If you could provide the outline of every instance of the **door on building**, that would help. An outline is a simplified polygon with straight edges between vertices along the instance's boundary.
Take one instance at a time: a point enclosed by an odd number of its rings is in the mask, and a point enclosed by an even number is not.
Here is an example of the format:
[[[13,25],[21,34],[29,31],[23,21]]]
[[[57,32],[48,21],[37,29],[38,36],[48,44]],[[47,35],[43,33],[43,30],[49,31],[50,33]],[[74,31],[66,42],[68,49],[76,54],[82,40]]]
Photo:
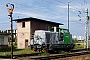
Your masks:
[[[25,39],[25,48],[29,47],[28,46],[28,39]]]

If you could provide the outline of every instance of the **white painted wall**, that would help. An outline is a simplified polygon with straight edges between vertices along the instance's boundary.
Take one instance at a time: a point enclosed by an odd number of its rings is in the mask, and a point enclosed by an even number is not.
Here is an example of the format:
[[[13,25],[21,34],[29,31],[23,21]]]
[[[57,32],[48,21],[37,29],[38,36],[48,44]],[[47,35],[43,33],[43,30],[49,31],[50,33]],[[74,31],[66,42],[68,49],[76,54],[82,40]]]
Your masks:
[[[8,39],[9,35],[0,35],[1,36],[5,37],[4,38],[4,45],[8,45]]]
[[[22,22],[18,22],[17,25],[17,45],[18,49],[24,49],[25,47],[25,39],[28,39],[28,45],[30,41],[30,21],[26,21],[25,24],[25,28],[22,28]]]
[[[4,36],[4,45],[8,45],[8,36]]]

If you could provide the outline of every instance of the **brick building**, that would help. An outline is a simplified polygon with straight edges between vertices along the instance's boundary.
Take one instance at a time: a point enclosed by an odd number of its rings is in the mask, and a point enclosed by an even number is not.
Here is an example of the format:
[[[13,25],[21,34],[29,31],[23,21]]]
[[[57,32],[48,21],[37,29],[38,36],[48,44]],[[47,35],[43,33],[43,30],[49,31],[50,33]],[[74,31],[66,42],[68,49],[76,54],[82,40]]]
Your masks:
[[[35,30],[50,30],[48,29],[52,27],[56,26],[54,27],[59,27],[59,25],[63,25],[63,24],[49,21],[44,20],[30,17],[31,18],[28,18],[16,19],[12,21],[17,21],[17,45],[19,49],[24,49],[22,48],[28,47],[29,43],[30,45],[30,41],[33,37],[31,36],[33,35]]]

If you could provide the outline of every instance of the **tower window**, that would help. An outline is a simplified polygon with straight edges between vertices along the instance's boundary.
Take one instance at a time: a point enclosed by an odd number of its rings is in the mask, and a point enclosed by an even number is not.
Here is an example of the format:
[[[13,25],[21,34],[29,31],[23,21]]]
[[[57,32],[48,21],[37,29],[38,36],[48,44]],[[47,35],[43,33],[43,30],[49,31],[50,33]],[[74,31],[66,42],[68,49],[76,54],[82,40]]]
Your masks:
[[[22,22],[22,28],[26,27],[25,26],[25,22]]]

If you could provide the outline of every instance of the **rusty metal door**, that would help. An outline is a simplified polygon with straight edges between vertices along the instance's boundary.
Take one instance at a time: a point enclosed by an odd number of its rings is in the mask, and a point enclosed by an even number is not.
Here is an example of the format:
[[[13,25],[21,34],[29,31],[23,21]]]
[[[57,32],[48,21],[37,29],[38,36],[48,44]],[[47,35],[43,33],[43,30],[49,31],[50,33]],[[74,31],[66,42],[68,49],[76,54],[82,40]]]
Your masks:
[[[25,39],[25,48],[29,47],[28,46],[28,39]]]

